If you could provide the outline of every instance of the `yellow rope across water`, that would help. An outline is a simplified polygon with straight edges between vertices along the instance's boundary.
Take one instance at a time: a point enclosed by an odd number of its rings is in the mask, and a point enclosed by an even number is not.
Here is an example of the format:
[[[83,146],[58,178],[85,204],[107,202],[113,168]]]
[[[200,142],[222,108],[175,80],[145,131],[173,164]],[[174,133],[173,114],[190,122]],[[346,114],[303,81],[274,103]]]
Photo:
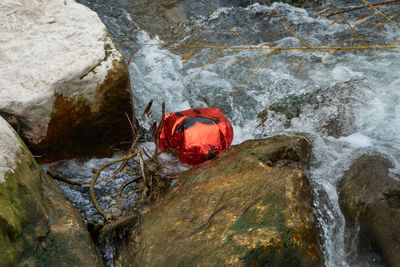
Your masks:
[[[362,1],[368,5],[378,13],[393,24],[400,28],[400,25],[399,24],[388,17],[383,13],[377,9],[378,8],[367,1],[365,0],[360,0]]]

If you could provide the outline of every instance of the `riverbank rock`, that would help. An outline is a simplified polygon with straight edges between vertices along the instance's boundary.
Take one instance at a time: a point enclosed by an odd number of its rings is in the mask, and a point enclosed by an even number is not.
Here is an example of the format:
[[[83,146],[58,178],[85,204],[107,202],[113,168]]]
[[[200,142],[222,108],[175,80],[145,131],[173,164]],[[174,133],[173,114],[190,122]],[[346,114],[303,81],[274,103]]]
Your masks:
[[[312,211],[312,197],[309,182],[302,168],[307,162],[311,149],[306,137],[300,136],[287,137],[281,136],[262,140],[247,141],[227,150],[220,158],[194,168],[182,174],[179,179],[181,186],[168,193],[166,197],[143,216],[136,231],[131,233],[129,242],[122,250],[119,257],[123,266],[225,266],[229,265],[244,266],[321,266],[321,258],[317,238],[317,230]]]
[[[388,170],[392,165],[389,161],[379,156],[364,155],[355,161],[341,182],[339,187],[340,193],[340,204],[348,225],[349,234],[357,232],[355,229],[359,228],[358,239],[358,245],[360,254],[374,252],[382,255],[382,261],[385,266],[399,266],[400,256],[400,182],[389,175]]]
[[[72,0],[6,0],[0,2],[0,27],[1,31],[0,42],[1,59],[0,66],[0,115],[6,118],[14,127],[40,161],[47,162],[74,157],[97,156],[106,156],[112,153],[112,146],[131,139],[131,131],[125,112],[131,118],[133,113],[129,76],[123,57],[117,49],[103,24],[96,13]]]
[[[2,266],[102,266],[94,246],[79,213],[64,196],[57,183],[43,173],[29,151],[10,126],[0,116],[0,261]]]

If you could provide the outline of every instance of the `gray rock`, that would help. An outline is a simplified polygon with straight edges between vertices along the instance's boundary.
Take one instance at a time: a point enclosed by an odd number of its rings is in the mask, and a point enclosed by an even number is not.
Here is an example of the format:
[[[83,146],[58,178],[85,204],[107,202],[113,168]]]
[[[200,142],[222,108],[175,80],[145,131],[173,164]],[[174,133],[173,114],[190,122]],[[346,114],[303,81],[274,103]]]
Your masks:
[[[358,241],[357,246],[360,252],[360,257],[364,257],[372,252],[379,253],[382,257],[382,261],[385,266],[399,266],[400,258],[400,182],[389,175],[388,169],[392,167],[391,163],[387,160],[379,156],[364,155],[355,161],[341,182],[339,187],[340,193],[340,202],[341,208],[346,218],[349,237],[359,226]]]

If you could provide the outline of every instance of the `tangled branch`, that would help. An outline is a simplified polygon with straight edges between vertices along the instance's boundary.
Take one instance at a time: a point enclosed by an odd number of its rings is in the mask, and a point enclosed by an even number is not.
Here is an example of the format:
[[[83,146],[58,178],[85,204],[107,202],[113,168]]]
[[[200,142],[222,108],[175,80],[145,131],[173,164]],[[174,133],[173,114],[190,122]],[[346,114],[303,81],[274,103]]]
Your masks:
[[[128,160],[134,157],[140,153],[139,149],[138,151],[135,152],[124,156],[120,158],[108,162],[99,168],[95,173],[90,183],[90,189],[89,187],[90,197],[92,202],[96,209],[106,220],[111,218],[101,209],[100,205],[99,205],[94,192],[94,186],[98,178],[103,170],[109,166],[110,166],[118,162]]]

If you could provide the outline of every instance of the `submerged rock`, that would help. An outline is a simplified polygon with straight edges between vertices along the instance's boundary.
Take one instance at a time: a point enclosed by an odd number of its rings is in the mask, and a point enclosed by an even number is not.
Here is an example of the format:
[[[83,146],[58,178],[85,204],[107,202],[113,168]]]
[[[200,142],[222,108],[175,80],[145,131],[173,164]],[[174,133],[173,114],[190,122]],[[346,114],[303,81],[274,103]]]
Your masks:
[[[392,167],[391,163],[387,160],[379,156],[364,155],[355,161],[341,182],[339,187],[340,193],[340,202],[341,208],[345,216],[348,230],[349,239],[353,239],[356,232],[358,236],[358,249],[360,253],[359,257],[364,257],[372,252],[379,253],[385,266],[399,266],[400,258],[400,182],[389,175],[388,169]],[[359,232],[355,229],[359,228]]]
[[[22,0],[10,1],[0,1],[0,17],[5,18],[0,21],[1,34],[0,41],[1,60],[0,67],[0,115],[14,122],[13,125],[40,160],[46,162],[75,157],[108,155],[112,153],[112,146],[130,140],[130,128],[125,113],[132,117],[133,110],[131,96],[129,75],[122,56],[115,46],[104,25],[96,13],[72,0],[59,1],[53,0]]]
[[[257,266],[320,266],[322,262],[317,239],[317,228],[312,212],[312,195],[308,179],[302,169],[307,162],[312,148],[304,136],[285,137],[281,136],[262,140],[247,141],[228,150],[219,158],[183,173],[178,180],[183,184],[168,194],[165,199],[152,208],[143,216],[137,229],[131,233],[129,242],[121,251],[119,258],[123,266],[217,266],[234,265]]]
[[[79,213],[64,196],[62,191],[56,182],[42,172],[40,167],[36,162],[29,151],[10,126],[0,116],[0,256],[1,266],[101,266],[96,250]]]
[[[326,135],[338,138],[342,136],[347,136],[355,133],[357,129],[355,119],[357,116],[357,110],[366,105],[370,88],[368,82],[363,79],[354,79],[342,83],[338,83],[331,87],[320,88],[312,92],[296,95],[292,94],[288,95],[273,103],[258,114],[259,122],[258,127],[264,131],[268,131],[271,125],[278,128],[281,123],[281,128],[290,128],[294,118],[297,118],[296,123],[312,124],[314,128]]]

